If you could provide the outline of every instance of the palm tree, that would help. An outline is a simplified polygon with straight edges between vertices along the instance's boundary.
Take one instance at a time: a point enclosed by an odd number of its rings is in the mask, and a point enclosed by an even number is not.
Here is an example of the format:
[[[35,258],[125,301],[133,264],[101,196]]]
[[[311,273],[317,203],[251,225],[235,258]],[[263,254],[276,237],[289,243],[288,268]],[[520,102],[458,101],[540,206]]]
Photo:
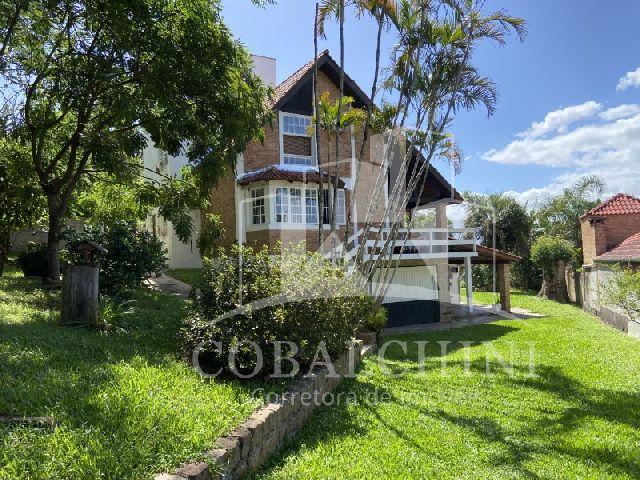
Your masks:
[[[318,18],[317,22],[319,35],[326,39],[325,23],[332,17],[339,20],[340,10],[349,5],[355,6],[356,11],[356,17],[360,18],[366,14],[370,15],[378,22],[382,19],[390,22],[395,23],[397,12],[397,4],[396,0],[323,0],[320,5]]]
[[[317,100],[317,110],[311,122],[310,133],[315,135],[321,132],[325,134],[327,145],[331,145],[332,141],[339,137],[341,132],[351,127],[360,128],[366,120],[367,115],[366,111],[352,106],[354,102],[354,98],[349,96],[343,96],[332,103],[328,92],[324,92]],[[335,171],[333,173],[333,185],[332,196],[333,200],[329,202],[328,209],[330,213],[329,217],[332,230],[335,230],[336,209],[334,207],[337,201],[338,173],[338,163],[339,157],[336,156],[334,160]],[[326,154],[327,169],[330,176],[332,175],[331,168],[331,149],[328,148]],[[323,211],[321,209],[320,222],[322,224],[322,215]],[[311,130],[317,130],[312,133]]]
[[[358,19],[368,13],[374,18],[378,25],[376,43],[375,66],[370,99],[372,105],[367,105],[367,116],[363,132],[363,137],[360,147],[357,169],[354,173],[357,179],[365,153],[365,149],[369,134],[369,129],[373,113],[372,108],[377,90],[380,67],[381,41],[382,32],[385,24],[395,23],[397,12],[397,0],[345,0],[324,0],[318,11],[316,23],[316,31],[325,38],[325,24],[330,17],[336,17],[340,24],[340,97],[344,94],[343,88],[344,82],[344,12],[345,4],[355,6]],[[346,205],[347,212],[345,242],[349,236],[352,212],[350,205]],[[339,135],[336,139],[336,158],[340,157]],[[356,197],[357,183],[353,189],[350,202]],[[339,116],[335,121],[339,123]]]
[[[564,189],[562,193],[542,203],[537,213],[537,222],[540,229],[547,235],[558,236],[571,242],[574,247],[581,247],[582,243],[580,217],[585,213],[600,203],[599,196],[603,194],[606,187],[604,180],[597,176],[583,176],[573,185]]]

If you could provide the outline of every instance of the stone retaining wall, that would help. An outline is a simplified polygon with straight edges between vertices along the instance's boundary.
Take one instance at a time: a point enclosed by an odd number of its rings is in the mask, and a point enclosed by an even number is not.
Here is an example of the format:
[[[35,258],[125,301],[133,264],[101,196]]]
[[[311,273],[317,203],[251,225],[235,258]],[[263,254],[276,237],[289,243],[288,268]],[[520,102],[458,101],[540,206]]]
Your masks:
[[[170,474],[157,475],[154,480],[193,480],[238,479],[247,471],[256,469],[274,453],[278,451],[285,440],[295,434],[303,425],[314,409],[323,403],[323,398],[335,389],[344,377],[355,376],[355,371],[361,360],[363,351],[362,342],[358,340],[352,348],[333,363],[334,371],[327,367],[322,367],[297,381],[289,392],[258,410],[247,420],[229,435],[218,439],[215,448],[206,452],[207,462],[187,464]]]

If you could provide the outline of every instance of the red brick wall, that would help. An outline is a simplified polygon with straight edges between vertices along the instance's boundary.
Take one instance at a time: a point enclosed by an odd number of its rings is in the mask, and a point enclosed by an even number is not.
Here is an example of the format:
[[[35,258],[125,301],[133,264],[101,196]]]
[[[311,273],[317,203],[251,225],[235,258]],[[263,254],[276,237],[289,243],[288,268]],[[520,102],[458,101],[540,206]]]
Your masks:
[[[272,124],[265,126],[264,144],[254,140],[247,147],[244,153],[244,172],[256,170],[266,166],[280,163],[279,117],[276,111]],[[212,212],[222,215],[226,233],[223,246],[228,247],[236,240],[235,229],[235,192],[233,179],[229,177],[221,180],[217,188],[211,191]],[[316,250],[318,246],[318,237],[317,228],[305,231],[295,230],[282,230],[247,232],[246,239],[248,244],[259,246],[267,244],[272,249],[278,240],[296,243],[305,239],[310,250]],[[365,220],[367,209],[380,167],[370,163],[370,147],[366,145],[364,151],[364,163],[360,169],[357,190],[358,220],[360,228]],[[355,152],[352,152],[351,135],[349,131],[340,138],[340,160],[337,171],[340,177],[350,177],[352,153],[358,158],[362,140],[362,133],[360,129],[355,136]],[[329,143],[326,137],[322,134],[320,149],[320,164],[324,172],[335,173],[335,139]],[[328,91],[331,101],[335,101],[339,95],[339,88],[321,71],[318,78],[319,94]],[[381,191],[378,205],[373,216],[374,224],[378,226],[383,223],[384,195]],[[351,195],[347,191],[346,200],[347,215],[351,207]],[[329,165],[327,165],[327,153],[331,156]]]
[[[612,215],[606,218],[604,222],[604,227],[606,239],[606,250],[609,250],[631,236],[639,232],[640,232],[640,214],[627,214],[623,215]]]
[[[280,242],[284,247],[288,244],[297,244],[304,241],[308,251],[318,251],[318,230],[316,225],[316,228],[305,230],[285,230],[287,229],[253,231],[246,234],[246,243],[251,246],[257,249],[267,245],[270,251],[274,251],[277,243]],[[325,230],[323,238],[325,239],[325,250],[331,249],[331,241],[327,239],[330,232]],[[344,226],[338,230],[338,236],[341,241],[344,237]]]
[[[592,264],[594,258],[610,250],[630,236],[640,232],[640,214],[625,214],[623,215],[612,215],[604,217],[599,221],[590,222],[588,217],[581,220],[581,226],[584,260],[584,264],[588,265]]]

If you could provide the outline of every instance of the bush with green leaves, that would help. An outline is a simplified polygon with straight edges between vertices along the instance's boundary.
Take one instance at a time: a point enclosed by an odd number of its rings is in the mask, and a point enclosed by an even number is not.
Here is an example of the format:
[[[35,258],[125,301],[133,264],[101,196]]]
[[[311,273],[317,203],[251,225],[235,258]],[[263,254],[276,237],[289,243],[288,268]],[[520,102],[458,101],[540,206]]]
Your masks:
[[[576,254],[576,250],[570,242],[559,237],[542,235],[534,242],[531,252],[531,259],[535,265],[542,269],[543,275],[543,281],[539,296],[550,299],[557,300],[561,302],[568,302],[568,297],[566,281],[564,274],[564,269],[559,268],[563,261],[565,265],[574,261]]]
[[[375,332],[376,334],[380,334],[384,328],[386,324],[388,316],[387,311],[384,307],[372,304],[372,312],[365,320],[363,326],[363,330],[367,332]]]
[[[559,237],[553,236],[541,236],[533,244],[531,252],[531,258],[534,263],[545,272],[552,270],[558,261],[569,263],[573,261],[575,254],[575,249],[569,242]]]
[[[640,270],[634,270],[630,268],[623,268],[619,265],[615,265],[612,269],[613,273],[606,283],[600,286],[603,304],[613,305],[624,310],[627,315],[632,319],[640,319]]]
[[[45,277],[47,274],[47,245],[29,242],[23,251],[18,254],[17,259],[18,266],[19,266],[25,276],[36,276]]]
[[[232,371],[229,358],[230,351],[236,352],[235,368],[244,375],[253,372],[257,365],[256,349],[249,342],[254,342],[262,351],[263,361],[260,375],[273,374],[276,351],[274,342],[292,342],[283,346],[283,355],[292,356],[303,368],[311,364],[322,341],[332,359],[344,351],[357,330],[372,312],[373,302],[339,266],[335,266],[318,254],[306,252],[301,245],[289,247],[272,257],[266,248],[255,251],[249,247],[235,245],[229,254],[221,252],[216,260],[208,262],[204,269],[200,295],[195,299],[193,312],[181,334],[186,354],[190,356],[196,347],[200,346],[199,363],[206,372]],[[283,371],[291,364],[286,361],[282,363]]]
[[[100,286],[101,292],[112,295],[121,294],[140,285],[142,281],[165,267],[166,261],[166,250],[160,240],[149,232],[143,230],[139,230],[133,222],[115,221],[108,226],[86,226],[82,233],[71,233],[68,238],[72,243],[83,240],[92,241],[107,249],[107,253],[100,256],[98,261],[100,268]],[[81,261],[70,252],[69,259],[73,264]]]

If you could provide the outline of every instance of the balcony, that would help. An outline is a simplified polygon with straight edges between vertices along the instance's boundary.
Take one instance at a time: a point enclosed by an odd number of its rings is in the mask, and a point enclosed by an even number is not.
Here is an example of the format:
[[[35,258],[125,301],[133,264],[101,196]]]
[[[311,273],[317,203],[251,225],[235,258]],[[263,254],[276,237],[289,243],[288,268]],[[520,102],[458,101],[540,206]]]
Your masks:
[[[363,258],[365,261],[374,259],[379,257],[386,247],[384,257],[389,260],[399,260],[464,259],[478,256],[475,232],[474,228],[454,228],[398,229],[395,242],[387,243],[392,232],[391,228],[371,228],[365,240],[362,228],[347,240],[347,252],[342,255],[343,244],[338,246],[338,255],[344,256],[347,261],[352,260],[358,253],[360,247],[364,244]]]

